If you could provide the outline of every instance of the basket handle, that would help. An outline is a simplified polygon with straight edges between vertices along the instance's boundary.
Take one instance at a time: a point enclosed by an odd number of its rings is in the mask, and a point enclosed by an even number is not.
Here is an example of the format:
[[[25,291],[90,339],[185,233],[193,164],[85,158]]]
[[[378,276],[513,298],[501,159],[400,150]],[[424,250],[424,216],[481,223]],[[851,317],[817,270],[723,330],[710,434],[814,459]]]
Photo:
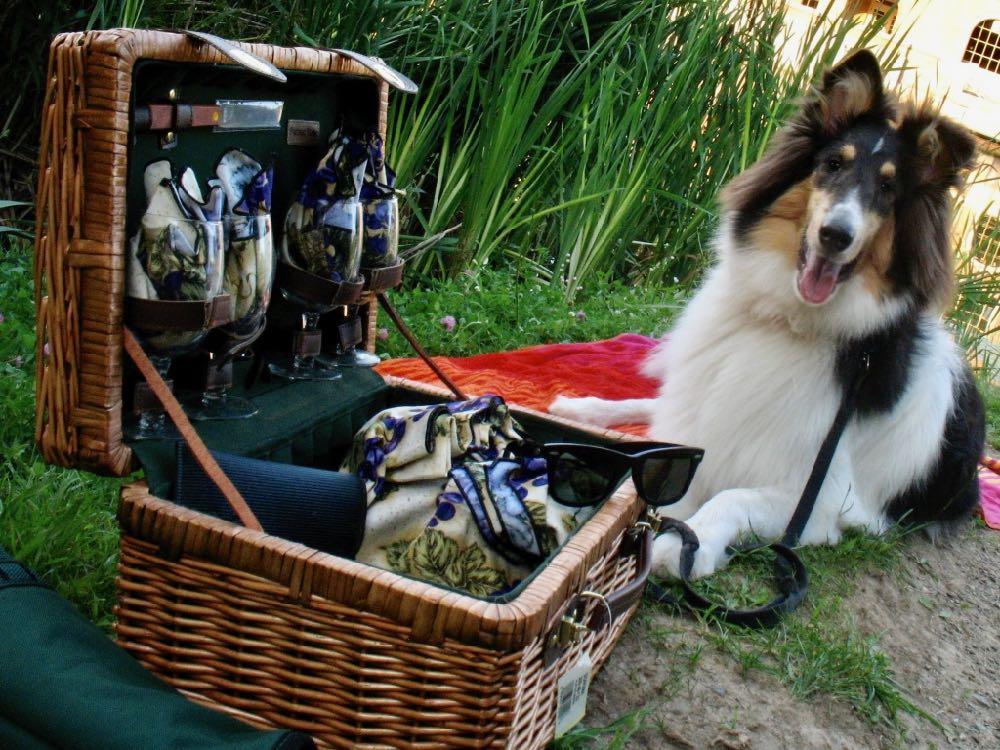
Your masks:
[[[251,53],[230,41],[209,33],[187,29],[182,32],[197,44],[207,44],[220,52],[235,63],[253,72],[281,83],[287,83],[287,77],[273,64]]]
[[[218,488],[242,524],[255,531],[264,531],[255,515],[238,490],[218,464],[207,447],[198,435],[175,397],[143,350],[135,336],[127,327],[123,327],[124,348],[175,425],[195,458],[206,474]]]
[[[636,541],[636,573],[633,579],[618,589],[608,594],[602,594],[592,591],[584,591],[573,598],[546,637],[543,659],[546,667],[552,665],[573,645],[580,642],[587,633],[612,627],[618,619],[636,605],[642,597],[652,568],[652,552],[655,535],[651,523],[641,521],[626,533]],[[597,600],[598,604],[585,619],[580,617],[588,600]],[[623,544],[622,557],[632,554],[632,550]]]

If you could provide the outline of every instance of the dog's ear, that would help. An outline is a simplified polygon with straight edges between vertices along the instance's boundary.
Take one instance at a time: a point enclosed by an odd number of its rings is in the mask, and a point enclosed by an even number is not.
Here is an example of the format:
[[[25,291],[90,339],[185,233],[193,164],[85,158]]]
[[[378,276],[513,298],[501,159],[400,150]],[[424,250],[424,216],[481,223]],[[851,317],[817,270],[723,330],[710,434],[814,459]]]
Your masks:
[[[909,155],[912,166],[912,178],[918,187],[937,189],[941,191],[960,186],[966,174],[976,163],[976,140],[966,128],[953,121],[943,117],[931,107],[925,106],[912,108],[903,114],[899,124],[898,132],[901,143]]]
[[[882,107],[885,101],[881,69],[875,55],[865,48],[855,51],[824,72],[817,94],[821,124],[826,132],[833,133],[860,116]]]

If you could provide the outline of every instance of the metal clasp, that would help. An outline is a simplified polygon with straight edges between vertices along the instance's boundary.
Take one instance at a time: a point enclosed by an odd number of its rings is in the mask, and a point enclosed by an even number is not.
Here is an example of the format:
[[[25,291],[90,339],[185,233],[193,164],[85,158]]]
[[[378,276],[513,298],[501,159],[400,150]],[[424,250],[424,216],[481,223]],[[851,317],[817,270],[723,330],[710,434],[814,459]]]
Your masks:
[[[639,536],[643,531],[647,530],[651,531],[654,535],[658,533],[662,524],[662,518],[651,508],[647,508],[644,518],[636,522],[629,531],[629,534],[635,537]]]
[[[572,616],[567,614],[562,617],[558,628],[552,637],[552,645],[564,649],[581,642],[590,629],[585,624],[579,621]]]

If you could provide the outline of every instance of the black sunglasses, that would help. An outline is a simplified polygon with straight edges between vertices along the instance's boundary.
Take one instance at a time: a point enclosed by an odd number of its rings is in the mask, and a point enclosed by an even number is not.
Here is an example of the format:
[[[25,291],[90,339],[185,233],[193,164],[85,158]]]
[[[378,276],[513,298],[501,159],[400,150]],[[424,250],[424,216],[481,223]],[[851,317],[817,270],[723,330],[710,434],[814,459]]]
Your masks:
[[[565,443],[538,444],[532,441],[519,441],[508,445],[505,454],[510,455],[545,458],[548,472],[549,494],[561,504],[573,507],[587,507],[605,500],[631,473],[638,495],[650,506],[659,507],[678,502],[687,491],[704,453],[703,449],[653,442],[623,442],[612,448],[587,444]]]

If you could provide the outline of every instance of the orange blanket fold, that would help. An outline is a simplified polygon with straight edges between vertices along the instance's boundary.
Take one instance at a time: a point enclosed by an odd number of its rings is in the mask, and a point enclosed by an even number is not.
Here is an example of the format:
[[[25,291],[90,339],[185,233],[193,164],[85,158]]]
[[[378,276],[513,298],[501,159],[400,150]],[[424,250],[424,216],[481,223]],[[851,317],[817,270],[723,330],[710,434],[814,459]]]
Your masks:
[[[644,398],[656,396],[659,382],[642,374],[640,368],[645,357],[659,342],[655,339],[633,334],[624,334],[611,339],[588,343],[540,345],[503,353],[492,353],[460,358],[438,357],[433,359],[457,385],[471,395],[498,394],[510,403],[545,411],[556,396],[595,396],[608,399]],[[380,373],[440,385],[436,377],[419,358],[389,360],[376,367]],[[645,425],[617,427],[636,434],[644,434]]]

